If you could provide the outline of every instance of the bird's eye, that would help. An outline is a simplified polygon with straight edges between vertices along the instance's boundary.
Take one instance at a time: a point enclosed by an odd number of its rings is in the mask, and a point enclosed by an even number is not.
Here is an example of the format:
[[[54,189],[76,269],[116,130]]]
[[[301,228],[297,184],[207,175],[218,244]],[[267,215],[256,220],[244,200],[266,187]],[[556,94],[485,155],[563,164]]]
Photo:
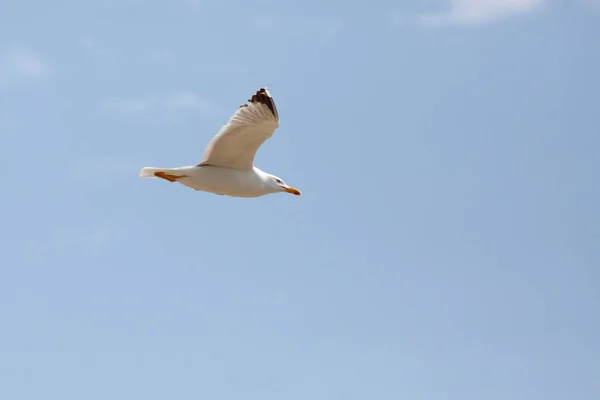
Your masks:
[[[275,178],[276,182],[281,184],[282,183],[284,182],[280,179],[276,178],[276,180]]]

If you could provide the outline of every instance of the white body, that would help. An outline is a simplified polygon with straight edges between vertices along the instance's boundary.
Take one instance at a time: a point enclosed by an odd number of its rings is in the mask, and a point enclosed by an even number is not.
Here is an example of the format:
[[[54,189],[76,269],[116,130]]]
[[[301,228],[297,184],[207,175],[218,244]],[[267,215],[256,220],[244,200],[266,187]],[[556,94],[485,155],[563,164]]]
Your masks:
[[[176,181],[195,190],[236,197],[252,198],[283,191],[276,187],[274,187],[269,183],[271,175],[266,173],[255,167],[251,170],[239,170],[227,168],[210,166],[190,166],[168,169],[147,167],[143,168],[140,174],[141,177],[155,177],[155,172],[163,172],[169,174],[186,176]]]

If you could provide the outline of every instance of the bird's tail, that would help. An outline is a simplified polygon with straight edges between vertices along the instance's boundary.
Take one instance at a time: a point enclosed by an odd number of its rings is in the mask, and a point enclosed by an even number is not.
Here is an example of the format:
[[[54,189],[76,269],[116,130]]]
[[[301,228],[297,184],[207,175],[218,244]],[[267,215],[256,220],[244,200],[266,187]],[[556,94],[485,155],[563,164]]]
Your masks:
[[[163,172],[167,173],[171,170],[169,169],[165,169],[150,167],[146,167],[142,168],[139,174],[139,177],[146,178],[154,178],[156,177],[155,173],[158,172]]]

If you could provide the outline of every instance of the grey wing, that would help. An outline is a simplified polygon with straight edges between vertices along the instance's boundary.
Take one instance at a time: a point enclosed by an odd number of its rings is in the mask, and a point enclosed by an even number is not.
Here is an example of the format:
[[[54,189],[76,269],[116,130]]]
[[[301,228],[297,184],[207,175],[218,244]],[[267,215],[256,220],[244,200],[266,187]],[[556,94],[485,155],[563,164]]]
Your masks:
[[[278,113],[274,102],[267,88],[261,88],[244,104],[238,110],[207,145],[203,161],[198,165],[209,165],[246,170],[251,170],[256,152],[263,143],[272,136],[279,125]]]

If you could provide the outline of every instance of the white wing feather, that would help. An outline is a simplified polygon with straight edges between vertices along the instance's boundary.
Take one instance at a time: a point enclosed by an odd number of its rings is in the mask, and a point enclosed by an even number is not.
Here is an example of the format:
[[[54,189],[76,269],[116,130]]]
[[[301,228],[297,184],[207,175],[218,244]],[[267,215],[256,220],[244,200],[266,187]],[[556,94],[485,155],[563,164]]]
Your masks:
[[[253,170],[253,163],[256,152],[263,143],[272,136],[279,125],[277,110],[268,89],[262,88],[247,102],[243,104],[207,145],[203,161],[198,165],[210,165],[245,170]]]

